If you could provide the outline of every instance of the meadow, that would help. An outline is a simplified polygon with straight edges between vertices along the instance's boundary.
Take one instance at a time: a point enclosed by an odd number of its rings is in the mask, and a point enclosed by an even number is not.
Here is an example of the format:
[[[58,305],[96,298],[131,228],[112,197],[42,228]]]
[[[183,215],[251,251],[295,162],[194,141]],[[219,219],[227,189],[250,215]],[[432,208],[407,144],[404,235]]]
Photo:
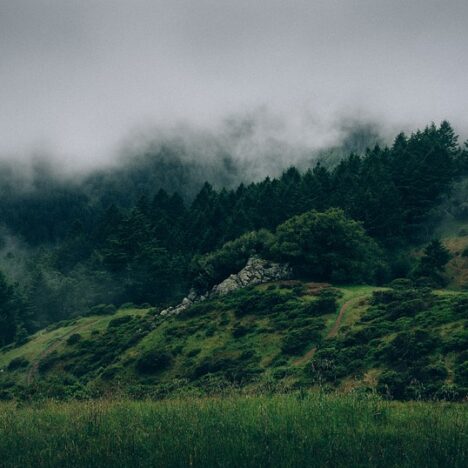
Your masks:
[[[118,401],[104,400],[62,403],[52,401],[32,404],[3,403],[0,407],[0,466],[5,467],[156,467],[213,467],[377,467],[466,467],[468,462],[468,407],[462,404],[417,402],[403,403],[385,401],[373,395],[344,395],[301,392],[287,395],[235,396],[204,398],[169,399],[160,401]]]

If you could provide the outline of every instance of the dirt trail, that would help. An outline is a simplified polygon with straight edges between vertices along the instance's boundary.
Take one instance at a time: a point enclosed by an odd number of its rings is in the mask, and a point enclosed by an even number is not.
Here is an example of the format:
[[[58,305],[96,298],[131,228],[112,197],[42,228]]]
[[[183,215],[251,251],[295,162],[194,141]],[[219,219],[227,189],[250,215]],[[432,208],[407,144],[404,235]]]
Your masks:
[[[333,325],[326,335],[326,339],[334,338],[337,334],[341,325],[342,320],[346,312],[351,305],[355,302],[362,299],[363,295],[349,300],[343,304],[339,311],[338,315]],[[299,358],[292,363],[295,365],[299,365],[313,358],[318,347],[313,347],[315,348],[310,349],[307,353]]]
[[[54,351],[68,338],[73,334],[77,332],[82,329],[85,325],[87,326],[92,325],[98,322],[101,319],[99,318],[94,321],[79,325],[73,328],[63,335],[54,339],[37,357],[31,366],[27,374],[26,379],[27,385],[31,385],[38,373],[40,362],[48,355]]]

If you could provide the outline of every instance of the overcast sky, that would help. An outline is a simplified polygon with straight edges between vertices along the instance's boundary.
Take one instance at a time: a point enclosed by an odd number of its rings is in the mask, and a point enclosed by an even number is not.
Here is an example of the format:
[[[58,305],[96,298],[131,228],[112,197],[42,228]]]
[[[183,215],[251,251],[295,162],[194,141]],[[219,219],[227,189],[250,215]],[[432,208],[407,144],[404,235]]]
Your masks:
[[[253,112],[262,107],[279,119],[284,118],[292,136],[313,144],[337,118],[354,116],[382,120],[389,128],[421,126],[430,121],[451,120],[459,132],[466,135],[468,126],[468,0],[112,0],[0,0],[0,157],[24,157],[34,151],[54,153],[65,161],[91,162],[110,158],[122,141],[138,129],[170,125],[181,121],[203,127],[215,127],[228,116]]]

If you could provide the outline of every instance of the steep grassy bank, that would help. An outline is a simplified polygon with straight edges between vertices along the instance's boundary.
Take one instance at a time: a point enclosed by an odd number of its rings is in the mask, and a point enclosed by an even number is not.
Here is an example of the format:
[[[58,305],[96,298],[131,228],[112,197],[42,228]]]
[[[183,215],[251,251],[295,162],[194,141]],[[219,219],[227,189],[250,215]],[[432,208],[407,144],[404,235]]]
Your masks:
[[[276,396],[166,400],[159,402],[97,401],[85,403],[74,402],[65,404],[49,403],[37,406],[16,407],[12,404],[2,404],[0,414],[0,466],[5,467],[118,467],[153,466],[176,467],[190,466],[199,467],[223,466],[228,467],[360,467],[465,467],[468,461],[468,408],[457,404],[401,403],[384,402],[374,397],[338,396],[303,394]]]

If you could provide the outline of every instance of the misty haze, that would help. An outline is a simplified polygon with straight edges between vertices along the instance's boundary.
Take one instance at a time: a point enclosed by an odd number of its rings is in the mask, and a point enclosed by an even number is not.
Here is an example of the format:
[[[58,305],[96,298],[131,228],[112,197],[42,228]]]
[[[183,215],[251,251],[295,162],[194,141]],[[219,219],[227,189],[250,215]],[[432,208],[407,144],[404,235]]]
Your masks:
[[[460,0],[289,0],[197,0],[0,0],[0,467],[216,467],[465,467],[468,463],[468,92],[468,2]]]

